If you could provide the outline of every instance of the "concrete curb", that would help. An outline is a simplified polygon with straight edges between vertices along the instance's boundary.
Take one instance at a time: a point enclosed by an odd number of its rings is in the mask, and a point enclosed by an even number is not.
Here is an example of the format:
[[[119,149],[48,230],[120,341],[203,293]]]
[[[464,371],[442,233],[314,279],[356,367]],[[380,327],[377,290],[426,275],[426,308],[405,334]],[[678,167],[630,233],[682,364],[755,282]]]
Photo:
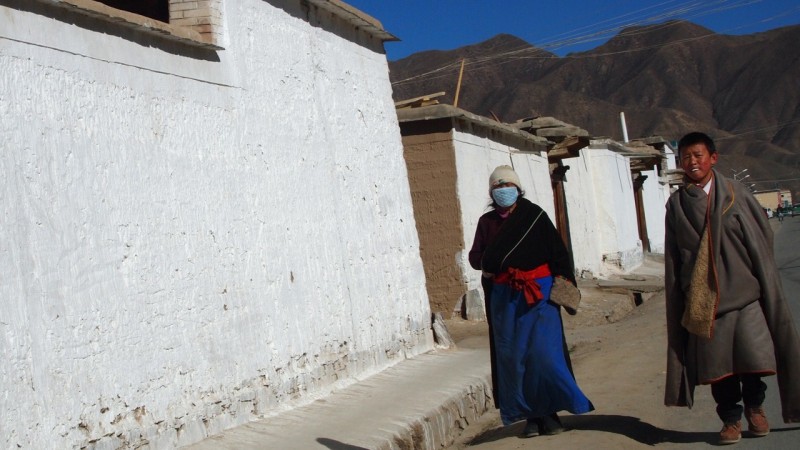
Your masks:
[[[302,407],[225,431],[188,447],[195,450],[216,449],[329,449],[333,448],[397,450],[416,449],[441,449],[453,443],[466,427],[476,421],[493,406],[488,349],[456,349],[432,352],[403,361],[395,366],[329,396]]]

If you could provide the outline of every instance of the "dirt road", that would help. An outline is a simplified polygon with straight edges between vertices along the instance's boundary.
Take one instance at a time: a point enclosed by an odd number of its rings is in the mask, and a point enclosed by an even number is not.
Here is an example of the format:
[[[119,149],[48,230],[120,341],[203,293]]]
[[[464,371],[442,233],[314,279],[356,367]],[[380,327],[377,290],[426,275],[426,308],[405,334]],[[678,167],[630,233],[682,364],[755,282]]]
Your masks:
[[[496,411],[486,414],[476,423],[468,427],[460,438],[450,449],[505,450],[529,448],[546,449],[635,449],[652,447],[671,448],[698,448],[715,447],[720,424],[714,412],[715,407],[708,386],[700,386],[696,392],[696,406],[691,410],[684,408],[668,408],[663,405],[663,397],[666,339],[664,297],[663,292],[652,297],[623,320],[615,323],[567,330],[567,338],[572,350],[575,373],[580,386],[595,405],[596,410],[589,414],[578,416],[564,415],[563,422],[568,431],[557,436],[539,436],[528,439],[519,438],[524,422],[503,428]],[[763,438],[744,438],[735,448],[782,448],[777,439],[785,440],[787,431],[800,441],[800,427],[781,424],[777,412],[772,412],[773,433]],[[484,324],[471,324],[472,329],[451,330],[460,346],[487,346],[487,339],[477,333]],[[770,390],[775,394],[774,377],[770,377]],[[772,400],[771,411],[778,411],[776,402]]]

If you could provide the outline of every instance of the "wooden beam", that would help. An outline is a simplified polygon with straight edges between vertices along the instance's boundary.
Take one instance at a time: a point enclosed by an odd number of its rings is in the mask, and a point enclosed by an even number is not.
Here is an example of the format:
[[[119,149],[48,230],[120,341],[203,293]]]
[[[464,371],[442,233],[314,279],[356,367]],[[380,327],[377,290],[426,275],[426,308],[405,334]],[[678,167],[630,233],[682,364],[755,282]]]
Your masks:
[[[395,102],[396,109],[434,105],[440,103],[435,99],[445,95],[445,92],[438,92],[438,93],[426,95],[406,100]]]

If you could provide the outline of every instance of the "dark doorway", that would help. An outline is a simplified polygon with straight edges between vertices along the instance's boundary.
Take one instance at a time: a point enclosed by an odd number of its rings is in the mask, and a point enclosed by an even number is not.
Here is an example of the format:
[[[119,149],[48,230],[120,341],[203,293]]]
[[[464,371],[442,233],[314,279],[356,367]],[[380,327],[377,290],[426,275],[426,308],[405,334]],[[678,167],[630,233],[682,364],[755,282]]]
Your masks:
[[[141,15],[147,17],[167,23],[169,23],[169,0],[95,0],[111,7]]]

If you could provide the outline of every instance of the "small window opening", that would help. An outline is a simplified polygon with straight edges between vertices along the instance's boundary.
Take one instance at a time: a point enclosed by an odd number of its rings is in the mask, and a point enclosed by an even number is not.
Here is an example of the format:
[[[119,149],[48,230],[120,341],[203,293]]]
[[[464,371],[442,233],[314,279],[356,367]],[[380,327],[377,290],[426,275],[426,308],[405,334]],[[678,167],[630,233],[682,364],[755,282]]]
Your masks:
[[[126,11],[137,14],[167,23],[170,21],[169,14],[169,0],[95,0],[110,7]]]

